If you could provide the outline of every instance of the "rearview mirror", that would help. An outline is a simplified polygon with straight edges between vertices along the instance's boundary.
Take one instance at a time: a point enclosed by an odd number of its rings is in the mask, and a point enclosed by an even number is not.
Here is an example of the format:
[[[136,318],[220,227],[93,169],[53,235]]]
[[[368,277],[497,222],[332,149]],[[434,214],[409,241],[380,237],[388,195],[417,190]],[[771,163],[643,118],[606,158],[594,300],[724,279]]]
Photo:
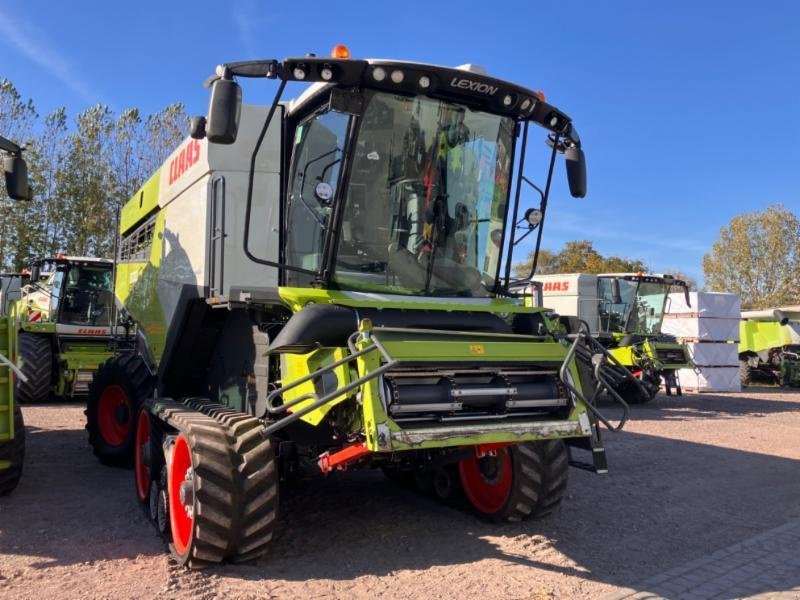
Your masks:
[[[236,140],[240,117],[242,95],[240,86],[231,79],[218,79],[213,82],[207,120],[205,126],[206,137],[210,143],[225,144],[233,144]]]
[[[3,161],[6,186],[9,197],[15,200],[31,200],[31,195],[28,181],[27,166],[25,160],[18,156],[6,156]]]
[[[622,304],[620,285],[618,278],[613,278],[611,282],[612,298],[612,304]]]
[[[581,148],[574,146],[570,146],[565,151],[566,168],[570,194],[576,198],[584,198],[587,192],[587,184],[585,155]]]

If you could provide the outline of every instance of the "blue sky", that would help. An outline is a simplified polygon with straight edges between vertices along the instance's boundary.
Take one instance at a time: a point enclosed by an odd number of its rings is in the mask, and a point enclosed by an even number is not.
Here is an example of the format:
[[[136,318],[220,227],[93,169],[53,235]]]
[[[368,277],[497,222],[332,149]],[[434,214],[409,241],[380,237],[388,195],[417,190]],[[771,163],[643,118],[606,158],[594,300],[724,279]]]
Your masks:
[[[485,66],[491,74],[546,93],[548,100],[573,117],[583,140],[589,167],[589,196],[581,201],[568,197],[563,171],[557,172],[543,245],[554,250],[570,239],[592,239],[599,251],[644,259],[656,271],[675,268],[700,279],[702,258],[732,216],[779,202],[800,214],[798,173],[800,125],[800,3],[789,1],[738,2],[635,1],[511,2],[278,2],[253,0],[173,2],[0,1],[0,77],[9,77],[25,96],[33,98],[42,115],[63,104],[71,114],[100,101],[117,110],[134,105],[149,113],[177,100],[185,103],[190,113],[204,113],[208,95],[200,84],[219,62],[249,58],[279,58],[311,52],[325,54],[335,43],[347,43],[355,57],[397,58],[453,65],[471,62]],[[248,82],[244,90],[246,102],[267,102],[273,89],[269,83]],[[534,177],[545,166],[529,164]]]

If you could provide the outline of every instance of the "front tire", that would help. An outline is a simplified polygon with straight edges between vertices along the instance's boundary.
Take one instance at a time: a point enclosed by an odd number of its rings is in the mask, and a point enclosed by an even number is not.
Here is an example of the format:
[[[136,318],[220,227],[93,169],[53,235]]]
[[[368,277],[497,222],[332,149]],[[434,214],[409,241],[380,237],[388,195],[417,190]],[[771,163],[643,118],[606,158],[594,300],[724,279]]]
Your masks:
[[[565,443],[560,440],[546,440],[535,442],[530,442],[498,448],[494,456],[486,455],[480,458],[475,455],[460,461],[458,468],[464,494],[473,510],[483,517],[495,521],[506,521],[515,522],[530,518],[544,518],[558,509],[567,486],[568,455]]]
[[[136,431],[136,418],[143,400],[153,392],[154,381],[140,356],[133,354],[127,354],[107,360],[95,374],[89,390],[86,412],[89,441],[94,453],[103,464],[114,466],[128,466],[133,462]]]
[[[26,383],[18,378],[16,383],[15,394],[16,402],[23,404],[40,404],[49,401],[52,381],[52,349],[50,336],[42,335],[22,331],[19,335],[19,350],[20,368],[27,379]]]
[[[6,441],[0,443],[0,461],[7,461],[11,464],[8,468],[0,470],[0,496],[8,494],[16,488],[22,475],[25,451],[25,428],[22,413],[19,405],[15,403],[13,413],[15,435],[13,439]]]

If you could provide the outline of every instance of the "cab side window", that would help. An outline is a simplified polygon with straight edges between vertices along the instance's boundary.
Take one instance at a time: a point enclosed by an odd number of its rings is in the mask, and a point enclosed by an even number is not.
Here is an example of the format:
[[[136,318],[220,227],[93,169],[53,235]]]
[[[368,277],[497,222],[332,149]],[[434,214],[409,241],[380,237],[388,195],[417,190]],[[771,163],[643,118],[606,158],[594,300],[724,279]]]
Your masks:
[[[296,128],[288,191],[286,234],[288,264],[315,272],[320,266],[323,240],[330,216],[342,162],[342,155],[350,116],[335,112],[322,112],[311,116],[299,124]],[[311,276],[289,271],[286,276],[288,285],[301,285],[309,280]]]

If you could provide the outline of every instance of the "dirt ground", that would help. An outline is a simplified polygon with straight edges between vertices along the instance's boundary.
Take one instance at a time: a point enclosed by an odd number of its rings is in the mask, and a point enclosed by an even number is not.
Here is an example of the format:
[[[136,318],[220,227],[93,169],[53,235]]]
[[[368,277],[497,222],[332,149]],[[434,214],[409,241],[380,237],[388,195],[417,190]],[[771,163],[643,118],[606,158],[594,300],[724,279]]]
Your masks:
[[[379,472],[344,473],[303,483],[285,495],[283,522],[270,554],[254,565],[217,567],[203,572],[186,572],[170,563],[161,541],[134,501],[132,472],[100,466],[88,449],[80,405],[31,406],[23,409],[28,431],[28,455],[21,485],[12,495],[0,500],[0,598],[407,598],[596,598],[774,527],[800,516],[800,394],[762,388],[739,394],[660,396],[649,405],[633,407],[633,418],[623,433],[606,435],[610,473],[603,476],[572,469],[562,511],[548,520],[495,526],[390,483]]]

